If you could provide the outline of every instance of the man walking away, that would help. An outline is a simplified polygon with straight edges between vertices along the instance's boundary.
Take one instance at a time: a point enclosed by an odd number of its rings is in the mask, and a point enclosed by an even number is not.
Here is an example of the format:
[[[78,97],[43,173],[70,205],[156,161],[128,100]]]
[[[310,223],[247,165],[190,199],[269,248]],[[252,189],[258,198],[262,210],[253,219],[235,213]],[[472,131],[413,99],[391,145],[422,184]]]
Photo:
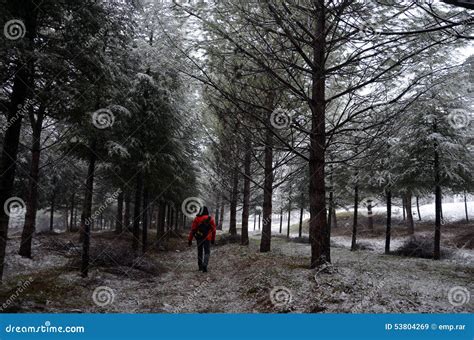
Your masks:
[[[203,206],[193,221],[192,224],[188,239],[188,245],[191,246],[193,238],[195,238],[197,242],[198,256],[198,262],[199,270],[203,272],[207,272],[207,268],[209,260],[210,254],[210,244],[215,244],[216,229],[216,225],[214,220],[210,214],[207,207]]]

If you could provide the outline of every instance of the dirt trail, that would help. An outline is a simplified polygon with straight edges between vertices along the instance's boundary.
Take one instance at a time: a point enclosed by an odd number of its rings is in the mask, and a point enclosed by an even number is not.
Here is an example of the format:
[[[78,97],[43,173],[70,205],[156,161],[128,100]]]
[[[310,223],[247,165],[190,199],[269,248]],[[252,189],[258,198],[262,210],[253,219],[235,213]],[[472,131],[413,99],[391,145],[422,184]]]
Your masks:
[[[91,270],[89,279],[79,278],[77,271],[63,268],[64,255],[48,251],[48,261],[19,259],[11,252],[8,257],[17,261],[17,268],[10,268],[10,279],[1,292],[0,298],[7,299],[27,277],[31,277],[34,282],[11,303],[9,311],[28,312],[149,312],[170,313],[303,312],[439,312],[474,312],[473,300],[454,307],[448,300],[449,291],[458,286],[469,292],[474,292],[473,274],[474,268],[472,262],[464,262],[459,259],[436,261],[383,255],[376,251],[361,251],[351,252],[341,244],[332,249],[333,265],[319,270],[308,270],[309,246],[276,238],[272,239],[272,253],[258,253],[258,235],[253,235],[249,247],[231,244],[212,247],[208,274],[197,271],[196,247],[186,248],[184,240],[179,242],[176,250],[153,252],[147,258],[160,265],[159,274],[148,274],[119,266],[107,268],[98,267]],[[46,236],[38,239],[35,245],[35,252],[43,252]],[[27,265],[20,266],[26,261],[32,261]]]

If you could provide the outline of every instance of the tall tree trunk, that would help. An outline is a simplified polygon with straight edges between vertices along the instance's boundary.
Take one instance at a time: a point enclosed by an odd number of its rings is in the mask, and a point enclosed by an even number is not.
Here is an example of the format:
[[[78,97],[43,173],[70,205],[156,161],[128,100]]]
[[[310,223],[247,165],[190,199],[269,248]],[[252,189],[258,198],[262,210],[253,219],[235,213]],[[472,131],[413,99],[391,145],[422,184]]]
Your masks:
[[[391,231],[391,210],[392,206],[391,197],[391,191],[387,189],[386,196],[387,219],[386,222],[386,235],[385,250],[385,254],[389,254],[390,252]]]
[[[332,223],[332,219],[334,211],[334,194],[332,188],[332,183],[331,185],[331,190],[329,194],[329,210],[327,228],[327,232],[325,236],[326,238],[326,242],[329,243],[330,243],[331,235]],[[329,258],[329,263],[331,260],[330,253],[328,254]],[[332,173],[331,175],[331,184],[332,182]]]
[[[260,232],[261,228],[261,214],[259,211],[258,218],[258,229]]]
[[[238,190],[238,169],[234,167],[233,174],[233,179],[232,192],[230,206],[230,221],[229,232],[232,236],[237,234],[236,219],[237,210]]]
[[[402,209],[403,221],[407,220],[406,219],[406,214],[405,216],[406,209],[406,205],[405,196],[402,196]]]
[[[301,240],[302,237],[302,233],[303,217],[304,209],[302,205],[300,208],[299,226],[299,231],[298,235]]]
[[[130,205],[131,202],[130,191],[125,188],[126,190],[126,192],[124,194],[125,207],[124,216],[124,226],[126,231],[129,231],[130,229],[130,217],[131,209]]]
[[[465,217],[467,224],[469,221],[468,211],[467,198],[466,191],[464,191],[464,203],[465,213]]]
[[[291,237],[290,236],[291,222],[291,205],[292,203],[290,198],[289,203],[288,215],[287,228],[287,238]]]
[[[263,222],[260,246],[260,252],[269,252],[271,249],[272,206],[273,184],[274,177],[273,170],[273,136],[271,128],[271,119],[269,114],[267,118],[267,123],[264,154],[264,186],[263,209]],[[270,103],[269,107],[273,107],[273,96],[271,96],[269,101]]]
[[[83,247],[82,250],[82,254],[81,273],[82,277],[87,277],[88,273],[89,261],[90,239],[92,206],[93,192],[94,179],[96,158],[96,141],[92,140],[90,147],[89,158],[89,162],[86,183],[85,187],[84,202],[83,211],[81,217],[81,227],[82,243]]]
[[[419,198],[420,197],[416,196],[416,204],[417,208],[418,220],[420,221],[422,220],[420,211],[419,202]]]
[[[215,219],[216,227],[218,227],[220,222],[220,218],[219,214],[220,208],[220,200],[218,200],[218,202],[216,206],[215,213]]]
[[[52,232],[54,229],[54,218],[55,206],[56,192],[54,188],[53,191],[51,198],[50,211],[50,217],[49,230]]]
[[[36,120],[32,112],[30,115],[30,119],[33,131],[32,134],[31,162],[30,171],[29,186],[28,197],[26,203],[26,212],[24,225],[22,233],[19,254],[24,257],[31,258],[31,249],[32,239],[35,231],[38,200],[38,190],[39,170],[41,146],[41,136],[44,114],[44,110],[40,109],[36,116]]]
[[[327,242],[324,237],[326,233],[327,226],[325,194],[325,146],[326,142],[325,133],[325,61],[326,54],[325,47],[326,42],[325,37],[326,29],[325,25],[326,17],[324,0],[316,0],[316,10],[315,31],[313,43],[313,59],[312,82],[310,108],[312,113],[310,140],[309,170],[310,226],[311,254],[311,260],[310,267],[314,268],[323,263],[329,261],[328,257],[330,250],[330,246]]]
[[[14,2],[9,3],[10,16],[22,19],[25,25],[25,36],[18,50],[20,54],[16,61],[16,67],[7,115],[5,120],[10,123],[4,134],[3,143],[3,147],[0,158],[0,265],[0,281],[2,281],[8,232],[9,216],[4,208],[6,202],[12,195],[16,169],[16,164],[22,121],[22,116],[20,113],[20,107],[25,105],[29,90],[34,88],[34,58],[30,58],[32,54],[25,53],[24,48],[29,52],[34,52],[34,42],[37,31],[37,15],[40,5],[37,6],[33,0],[25,0],[20,3]]]
[[[281,208],[280,211],[280,219],[279,232],[281,235],[282,231],[283,217],[283,208]]]
[[[369,230],[372,232],[374,231],[373,217],[372,206],[372,200],[368,200],[367,205],[368,223]]]
[[[70,231],[73,232],[76,230],[75,219],[75,199],[76,193],[74,187],[73,189],[73,193],[71,194],[70,209]],[[72,181],[75,182],[75,180]]]
[[[142,216],[143,220],[142,227],[142,252],[146,254],[148,242],[148,219],[149,199],[149,195],[148,188],[146,184],[144,184],[143,193],[143,207]]]
[[[120,235],[123,231],[123,207],[124,197],[124,193],[122,189],[120,189],[120,192],[117,198],[117,206],[116,219],[115,232]]]
[[[142,191],[142,187],[143,179],[141,170],[139,170],[136,180],[135,197],[134,206],[133,229],[133,237],[132,248],[135,255],[139,254],[138,253],[140,240],[140,231],[141,209]]]
[[[250,187],[251,165],[251,143],[247,141],[246,145],[246,149],[244,163],[244,178],[243,197],[242,220],[241,243],[243,245],[248,245],[249,243],[248,233],[248,229],[250,210]]]
[[[223,201],[221,204],[220,216],[219,223],[217,227],[218,230],[222,230],[223,228],[224,215],[225,211],[225,205]]]
[[[437,149],[437,145],[435,145],[434,158],[434,169],[435,191],[435,224],[434,247],[434,259],[439,261],[440,257],[440,249],[441,227],[441,211],[442,207],[441,198],[440,175],[439,162],[439,154]]]
[[[357,244],[356,245],[357,239],[357,234],[358,214],[358,199],[359,201],[358,194],[358,185],[355,185],[354,190],[354,204],[353,223],[352,232],[351,251],[352,251],[356,250]]]
[[[257,216],[256,212],[254,212],[254,223],[253,230],[255,231],[256,230]]]
[[[415,230],[414,229],[414,223],[412,211],[412,194],[411,192],[407,192],[405,195],[405,204],[407,216],[408,231],[410,234],[414,234]]]

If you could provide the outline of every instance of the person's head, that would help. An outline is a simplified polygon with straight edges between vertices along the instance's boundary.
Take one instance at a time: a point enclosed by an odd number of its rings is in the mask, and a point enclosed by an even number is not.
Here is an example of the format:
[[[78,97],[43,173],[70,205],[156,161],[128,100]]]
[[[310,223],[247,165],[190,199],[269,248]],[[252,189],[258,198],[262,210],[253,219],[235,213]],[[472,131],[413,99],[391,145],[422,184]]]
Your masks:
[[[199,216],[204,216],[209,215],[209,212],[207,207],[205,206],[203,206],[200,210],[198,214],[196,215]]]

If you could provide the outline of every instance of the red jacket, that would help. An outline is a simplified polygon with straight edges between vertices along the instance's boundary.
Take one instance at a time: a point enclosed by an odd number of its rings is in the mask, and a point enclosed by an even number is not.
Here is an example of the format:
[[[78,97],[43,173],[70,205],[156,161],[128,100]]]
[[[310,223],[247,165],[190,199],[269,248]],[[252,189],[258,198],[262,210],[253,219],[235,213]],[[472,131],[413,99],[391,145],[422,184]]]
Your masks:
[[[198,216],[193,220],[190,233],[189,234],[188,241],[192,241],[194,234],[194,233],[197,229],[199,225],[209,217],[208,215],[204,215],[202,216]],[[210,224],[211,226],[211,230],[208,235],[207,234],[206,240],[213,241],[215,241],[216,231],[216,225],[214,219],[210,215],[211,219]]]

